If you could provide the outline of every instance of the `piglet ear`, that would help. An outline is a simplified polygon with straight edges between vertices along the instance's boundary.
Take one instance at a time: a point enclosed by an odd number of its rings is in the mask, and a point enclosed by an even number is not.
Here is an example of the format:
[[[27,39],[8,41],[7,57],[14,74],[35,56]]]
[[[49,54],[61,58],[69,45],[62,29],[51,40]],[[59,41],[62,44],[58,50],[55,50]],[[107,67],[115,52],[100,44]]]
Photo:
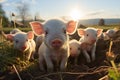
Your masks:
[[[35,34],[36,35],[40,35],[44,33],[43,25],[39,22],[38,21],[34,21],[29,23],[32,29]]]
[[[67,24],[66,31],[69,32],[67,33],[71,35],[75,33],[77,26],[77,22],[75,21],[69,21]]]
[[[1,32],[2,34],[5,39],[8,40],[12,42],[14,37],[14,34],[5,34],[2,30]]]
[[[28,39],[33,39],[34,38],[34,34],[33,31],[29,31],[27,34]]]
[[[6,37],[6,39],[12,42],[14,37],[14,35],[12,34],[7,34]]]
[[[78,34],[79,36],[83,36],[85,33],[84,29],[77,29]]]
[[[97,35],[100,36],[102,33],[103,29],[98,29],[97,31]]]

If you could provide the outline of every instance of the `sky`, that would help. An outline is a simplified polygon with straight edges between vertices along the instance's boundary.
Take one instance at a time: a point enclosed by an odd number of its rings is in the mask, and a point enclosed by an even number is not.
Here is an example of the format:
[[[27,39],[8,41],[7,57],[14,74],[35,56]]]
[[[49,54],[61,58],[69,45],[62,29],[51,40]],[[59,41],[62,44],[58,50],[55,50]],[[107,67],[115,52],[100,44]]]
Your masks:
[[[10,15],[12,12],[16,14],[17,14],[17,10],[16,8],[17,6],[21,6],[22,3],[26,3],[29,4],[29,11],[31,12],[29,12],[31,16],[30,17],[35,15],[38,14],[41,18],[45,19],[58,18],[65,16],[71,16],[72,18],[79,19],[85,19],[102,18],[120,18],[120,0],[0,0],[0,4],[2,4],[3,8],[5,11],[7,16],[10,17]]]

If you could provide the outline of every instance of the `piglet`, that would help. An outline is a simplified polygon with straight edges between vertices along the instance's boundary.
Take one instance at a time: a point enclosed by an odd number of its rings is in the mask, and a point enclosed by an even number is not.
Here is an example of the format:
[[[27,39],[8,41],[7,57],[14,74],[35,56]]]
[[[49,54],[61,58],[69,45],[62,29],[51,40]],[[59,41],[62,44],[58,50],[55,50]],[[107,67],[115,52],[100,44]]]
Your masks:
[[[28,51],[27,60],[30,60],[31,56],[35,51],[35,45],[36,47],[35,42],[33,39],[34,37],[34,33],[31,31],[27,32],[29,33],[22,32],[18,32],[15,34],[6,34],[6,39],[7,39],[13,42],[14,48],[22,52]]]
[[[91,62],[90,55],[87,53],[90,52],[91,54],[92,61],[96,60],[95,59],[95,57],[96,45],[97,37],[100,36],[103,30],[101,29],[89,28],[85,28],[87,29],[78,29],[78,35],[81,36],[80,40],[78,40],[82,43],[80,43],[83,54],[86,58],[88,63]]]
[[[64,22],[60,20],[56,19],[51,19],[47,21],[43,24],[42,24],[39,22],[33,21],[35,22],[30,22],[30,24],[32,28],[32,29],[36,35],[40,35],[44,34],[45,36],[44,35],[44,40],[39,48],[38,55],[39,53],[39,65],[41,70],[44,71],[45,71],[44,63],[43,63],[44,61],[47,67],[47,71],[50,72],[54,70],[55,65],[52,63],[55,62],[62,72],[63,71],[64,71],[66,67],[68,58],[69,56],[69,42],[68,44],[69,39],[68,34],[73,34],[76,30],[76,22],[74,21],[70,21],[67,23]]]
[[[104,33],[104,40],[108,40],[112,38],[118,30],[114,29],[110,29],[105,32]]]
[[[77,64],[78,57],[80,54],[81,53],[80,42],[74,39],[70,40],[69,43],[70,53],[70,57],[74,58],[74,64]]]

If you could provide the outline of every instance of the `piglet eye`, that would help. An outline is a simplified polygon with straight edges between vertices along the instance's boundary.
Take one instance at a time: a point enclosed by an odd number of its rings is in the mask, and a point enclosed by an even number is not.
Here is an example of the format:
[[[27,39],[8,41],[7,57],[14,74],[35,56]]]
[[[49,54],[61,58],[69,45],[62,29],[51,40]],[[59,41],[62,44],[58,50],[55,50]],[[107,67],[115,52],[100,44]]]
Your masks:
[[[48,33],[48,31],[45,31],[45,35],[49,34]]]
[[[88,35],[89,34],[85,35],[88,36]]]
[[[28,41],[28,39],[25,40]]]
[[[66,35],[66,30],[65,29],[63,30]]]
[[[97,34],[96,35],[97,37]]]
[[[20,41],[17,40],[14,42],[18,43]]]

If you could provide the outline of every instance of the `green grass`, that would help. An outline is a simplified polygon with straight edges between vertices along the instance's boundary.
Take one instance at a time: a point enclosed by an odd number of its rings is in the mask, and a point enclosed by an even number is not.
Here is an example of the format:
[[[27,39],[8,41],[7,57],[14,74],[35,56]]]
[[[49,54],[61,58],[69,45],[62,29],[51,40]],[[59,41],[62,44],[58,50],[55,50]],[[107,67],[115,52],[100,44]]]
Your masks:
[[[32,63],[29,62],[26,58],[26,56],[27,58],[26,53],[22,53],[18,51],[13,48],[13,44],[11,42],[7,41],[4,39],[3,38],[3,37],[0,36],[0,38],[2,38],[2,40],[0,42],[0,72],[4,72],[10,69],[12,66],[13,65],[17,66],[19,69],[20,70],[26,69],[25,68],[30,66]]]
[[[111,80],[120,80],[120,73],[117,75],[114,69],[109,69],[108,72],[109,72],[108,75],[110,79]]]
[[[102,26],[94,25],[86,25],[86,27],[90,27],[99,28],[103,29],[105,31],[109,29],[113,29],[116,28],[120,29],[120,25],[116,24],[112,24],[114,25],[106,25]]]
[[[12,44],[8,41],[6,41],[3,37],[2,38],[0,34],[0,54],[1,52],[0,57],[0,69],[1,67],[0,72],[2,70],[3,72],[6,68],[7,70],[8,65],[10,65],[14,64],[19,65],[25,67],[23,66],[28,65],[28,61],[27,63],[23,58],[24,57],[23,54],[21,54],[15,50],[13,48]],[[119,25],[111,25],[99,26],[95,25],[90,27],[101,28],[107,30],[108,29],[112,29],[116,27],[119,27]],[[13,28],[3,28],[3,30],[5,33],[9,33]],[[31,30],[31,27],[27,28],[18,28],[21,30],[26,32]],[[5,69],[2,69],[3,68]]]
[[[119,24],[114,24],[112,25],[107,25],[103,26],[93,25],[85,25],[88,27],[100,28],[105,30],[110,29],[118,28],[119,30],[120,26]],[[19,26],[19,29],[26,32],[32,30],[31,27],[24,28],[20,28]],[[8,33],[14,28],[3,28],[3,32],[4,31]]]
[[[27,69],[32,70],[33,69],[35,65],[32,64],[34,63],[30,63],[29,61],[26,61],[25,56],[18,51],[13,48],[13,44],[8,41],[6,41],[0,34],[0,72],[3,72],[7,70],[14,64],[16,67],[17,65],[17,69],[19,67],[20,70]],[[93,25],[95,26],[91,26],[91,27],[100,28],[104,29],[104,30],[116,28],[119,28],[119,25],[113,25],[99,26]],[[109,75],[112,79],[113,76],[113,78],[117,75],[113,74],[115,73],[114,70],[109,70]],[[3,28],[3,30],[5,33],[9,33],[13,28]],[[29,28],[18,28],[21,30],[26,32],[31,30],[30,26]],[[117,80],[118,79],[119,80],[120,78],[120,76],[112,80]],[[32,67],[33,68],[27,68],[31,65],[34,65]]]
[[[10,31],[14,29],[15,28],[3,28],[3,30],[5,33],[9,33]],[[25,32],[33,30],[30,28],[31,27],[27,28],[17,28]]]

